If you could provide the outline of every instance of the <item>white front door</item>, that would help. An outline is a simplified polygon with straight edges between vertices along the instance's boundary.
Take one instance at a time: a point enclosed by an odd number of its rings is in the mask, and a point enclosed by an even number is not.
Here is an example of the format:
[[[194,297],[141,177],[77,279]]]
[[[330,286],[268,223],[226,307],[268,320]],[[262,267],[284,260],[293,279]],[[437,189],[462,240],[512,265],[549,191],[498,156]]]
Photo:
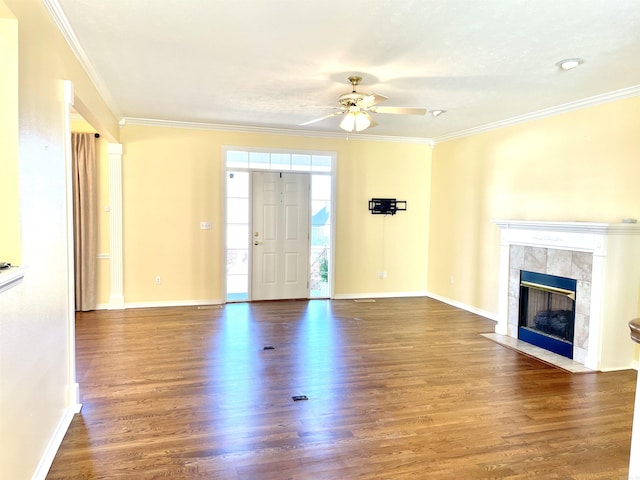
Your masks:
[[[309,175],[302,173],[256,172],[252,173],[252,245],[251,300],[262,300],[308,298],[309,236]]]

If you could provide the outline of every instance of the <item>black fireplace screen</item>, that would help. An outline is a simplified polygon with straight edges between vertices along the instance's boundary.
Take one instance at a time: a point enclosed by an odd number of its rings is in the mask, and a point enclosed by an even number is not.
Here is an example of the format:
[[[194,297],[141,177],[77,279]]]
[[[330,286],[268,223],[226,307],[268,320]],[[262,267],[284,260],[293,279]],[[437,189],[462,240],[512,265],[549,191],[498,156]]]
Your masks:
[[[521,271],[520,296],[519,338],[567,357],[572,358],[572,348],[574,332],[576,281],[568,278],[530,272]]]

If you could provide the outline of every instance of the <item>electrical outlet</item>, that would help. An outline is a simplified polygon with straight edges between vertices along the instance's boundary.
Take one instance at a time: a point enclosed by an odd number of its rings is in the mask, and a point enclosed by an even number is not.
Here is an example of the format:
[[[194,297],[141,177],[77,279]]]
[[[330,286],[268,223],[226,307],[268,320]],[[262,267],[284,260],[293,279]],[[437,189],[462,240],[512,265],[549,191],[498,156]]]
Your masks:
[[[453,285],[455,280],[453,275],[451,275],[449,279],[449,283]]]
[[[155,280],[156,285],[160,285],[161,283],[161,277],[156,275]]]
[[[378,273],[378,278],[382,280],[387,278],[387,272],[385,271],[381,271],[379,272]]]
[[[200,229],[203,230],[211,230],[212,226],[211,222],[203,221],[201,221],[200,224]]]

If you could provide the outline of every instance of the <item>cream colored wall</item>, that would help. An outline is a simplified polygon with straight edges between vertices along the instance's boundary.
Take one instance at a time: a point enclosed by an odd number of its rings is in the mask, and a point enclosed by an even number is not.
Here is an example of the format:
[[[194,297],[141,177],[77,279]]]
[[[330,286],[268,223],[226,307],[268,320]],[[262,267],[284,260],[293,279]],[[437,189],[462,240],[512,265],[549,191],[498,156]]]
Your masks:
[[[428,245],[429,199],[431,160],[431,148],[427,146],[370,142],[345,142],[339,152],[336,210],[337,223],[336,240],[335,292],[337,296],[342,295],[425,293]],[[391,216],[372,215],[368,210],[368,200],[374,197],[389,197],[407,201],[407,211]],[[379,271],[387,271],[387,279],[381,280],[378,276]]]
[[[123,163],[124,280],[125,302],[129,304],[224,301],[223,278],[224,243],[222,237],[222,147],[226,145],[323,151],[336,151],[338,156],[336,195],[335,290],[337,295],[426,292],[427,239],[431,149],[425,145],[226,132],[160,127],[127,125],[122,128],[121,139],[124,146]],[[408,211],[389,218],[373,217],[368,210],[368,200],[374,196],[389,196],[408,201]],[[376,275],[381,268],[383,221],[385,225],[384,259],[388,278],[380,281]],[[199,230],[200,221],[212,221],[212,230]],[[156,275],[162,278],[161,286],[154,283]]]
[[[626,217],[640,218],[640,190],[637,185],[640,174],[640,97],[622,100],[436,145],[433,154],[428,290],[438,295],[493,314],[497,313],[499,229],[491,223],[491,219],[510,219],[617,222]]]
[[[75,406],[73,396],[75,379],[71,377],[72,342],[74,325],[69,299],[67,217],[65,150],[69,138],[65,126],[66,107],[63,91],[63,80],[73,80],[76,94],[115,139],[118,135],[118,125],[61,36],[41,0],[3,0],[18,22],[19,94],[18,100],[19,116],[18,132],[19,184],[22,262],[27,268],[23,282],[0,294],[0,446],[0,479],[15,479],[43,478],[56,445],[61,439]]]
[[[0,262],[8,261],[14,265],[19,265],[21,261],[20,235],[18,153],[18,22],[5,5],[0,2],[0,154],[0,174],[3,179],[3,185],[0,189],[0,216],[2,220],[2,225],[0,231]]]

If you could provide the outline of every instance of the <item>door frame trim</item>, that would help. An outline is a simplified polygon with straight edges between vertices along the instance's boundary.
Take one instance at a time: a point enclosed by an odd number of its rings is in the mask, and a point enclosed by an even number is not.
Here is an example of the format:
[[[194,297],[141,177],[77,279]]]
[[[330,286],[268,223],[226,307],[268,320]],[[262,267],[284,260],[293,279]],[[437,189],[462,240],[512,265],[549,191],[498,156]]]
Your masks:
[[[330,213],[332,221],[330,239],[329,272],[330,277],[329,282],[330,287],[329,294],[330,299],[335,298],[335,247],[336,231],[335,227],[337,170],[338,152],[334,151],[309,150],[278,148],[269,148],[223,145],[222,150],[221,203],[222,207],[220,235],[221,253],[221,283],[223,303],[228,303],[227,296],[227,277],[226,273],[227,257],[227,174],[231,171],[246,171],[250,173],[254,171],[298,173],[307,173],[310,177],[315,174],[329,176],[331,183],[331,208]],[[328,171],[312,170],[280,169],[276,168],[268,169],[235,166],[227,167],[227,156],[229,151],[272,153],[327,156],[331,158],[331,163]],[[248,287],[248,297],[247,301],[251,301],[251,272],[249,272]],[[312,215],[310,209],[309,222],[309,248],[311,240]],[[311,188],[309,194],[309,207],[312,208]],[[249,232],[249,243],[251,240],[251,232]],[[249,222],[252,221],[250,208],[250,215]],[[249,187],[250,191],[252,187],[250,183]],[[251,265],[251,258],[248,259]]]

